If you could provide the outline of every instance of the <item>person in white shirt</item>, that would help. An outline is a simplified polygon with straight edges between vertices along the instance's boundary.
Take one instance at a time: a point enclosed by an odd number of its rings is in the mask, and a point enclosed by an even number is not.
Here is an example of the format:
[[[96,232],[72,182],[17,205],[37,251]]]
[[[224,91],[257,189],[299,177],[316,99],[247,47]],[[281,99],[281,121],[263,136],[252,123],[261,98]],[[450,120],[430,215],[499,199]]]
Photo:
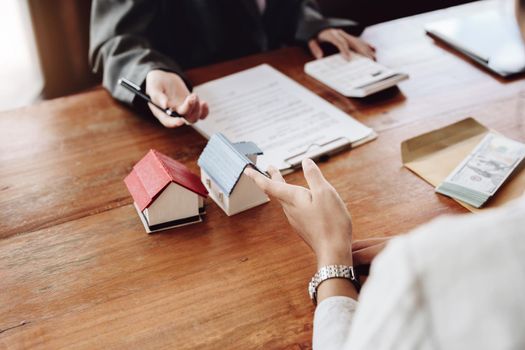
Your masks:
[[[352,222],[345,205],[333,187],[329,184],[313,161],[304,160],[303,169],[309,188],[287,184],[275,167],[268,170],[271,180],[250,168],[245,171],[266,193],[279,200],[290,223],[315,253],[319,268],[336,265],[351,266],[371,261],[376,254],[380,253],[373,262],[369,278],[358,296],[356,285],[346,278],[332,278],[323,281],[317,288],[317,307],[314,318],[313,348],[325,350],[338,349],[400,350],[425,349],[525,349],[525,197],[506,207],[481,214],[439,218],[405,235],[390,240],[375,239],[352,245]]]

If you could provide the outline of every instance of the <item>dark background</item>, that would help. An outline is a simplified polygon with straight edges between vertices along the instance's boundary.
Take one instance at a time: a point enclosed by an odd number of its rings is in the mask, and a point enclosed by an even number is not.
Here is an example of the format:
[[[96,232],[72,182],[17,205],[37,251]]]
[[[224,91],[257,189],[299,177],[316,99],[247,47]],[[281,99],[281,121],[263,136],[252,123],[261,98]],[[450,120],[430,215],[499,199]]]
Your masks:
[[[408,16],[470,2],[474,0],[421,0],[417,1],[411,0],[350,0],[317,0],[321,6],[324,13],[328,16],[350,18],[365,25],[370,25],[394,19]]]
[[[30,0],[28,1],[44,78],[43,98],[53,98],[76,92],[96,85],[100,80],[91,73],[88,60],[89,28],[91,0]],[[422,0],[418,1],[408,0],[395,1],[383,0],[318,0],[325,15],[335,17],[343,17],[350,18],[364,25],[369,25],[393,19],[469,2],[473,0]]]

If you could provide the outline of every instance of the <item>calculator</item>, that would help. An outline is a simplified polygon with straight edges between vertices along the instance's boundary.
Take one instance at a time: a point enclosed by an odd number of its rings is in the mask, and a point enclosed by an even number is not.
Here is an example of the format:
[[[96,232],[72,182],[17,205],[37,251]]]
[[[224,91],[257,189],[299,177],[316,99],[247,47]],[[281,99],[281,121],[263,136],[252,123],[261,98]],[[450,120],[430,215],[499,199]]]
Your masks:
[[[309,62],[304,67],[305,73],[341,94],[348,97],[365,97],[393,86],[404,80],[408,79],[408,74],[400,72],[382,65],[366,57],[356,53],[352,53],[350,60],[346,60],[339,54],[330,56],[317,60]]]

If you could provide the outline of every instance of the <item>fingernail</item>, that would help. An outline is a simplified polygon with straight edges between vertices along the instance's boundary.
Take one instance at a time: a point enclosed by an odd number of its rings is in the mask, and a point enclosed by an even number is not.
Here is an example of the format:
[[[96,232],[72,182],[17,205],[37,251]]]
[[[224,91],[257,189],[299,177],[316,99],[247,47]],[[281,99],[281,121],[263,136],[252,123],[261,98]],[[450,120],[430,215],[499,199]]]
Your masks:
[[[315,163],[309,158],[307,158],[303,160],[303,167],[312,167]]]

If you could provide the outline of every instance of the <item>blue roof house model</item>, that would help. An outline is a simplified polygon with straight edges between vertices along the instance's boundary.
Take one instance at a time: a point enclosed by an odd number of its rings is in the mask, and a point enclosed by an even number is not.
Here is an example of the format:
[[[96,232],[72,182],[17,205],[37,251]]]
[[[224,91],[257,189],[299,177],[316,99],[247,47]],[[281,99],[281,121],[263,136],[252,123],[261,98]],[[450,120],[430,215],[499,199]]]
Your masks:
[[[257,170],[256,163],[257,156],[263,153],[253,142],[246,142],[232,143],[221,133],[212,135],[209,141],[198,160],[198,164],[201,169],[201,180],[208,191],[210,196],[223,211],[229,216],[254,207],[269,201],[269,199],[261,189],[250,179],[243,172],[246,167],[251,166]]]

